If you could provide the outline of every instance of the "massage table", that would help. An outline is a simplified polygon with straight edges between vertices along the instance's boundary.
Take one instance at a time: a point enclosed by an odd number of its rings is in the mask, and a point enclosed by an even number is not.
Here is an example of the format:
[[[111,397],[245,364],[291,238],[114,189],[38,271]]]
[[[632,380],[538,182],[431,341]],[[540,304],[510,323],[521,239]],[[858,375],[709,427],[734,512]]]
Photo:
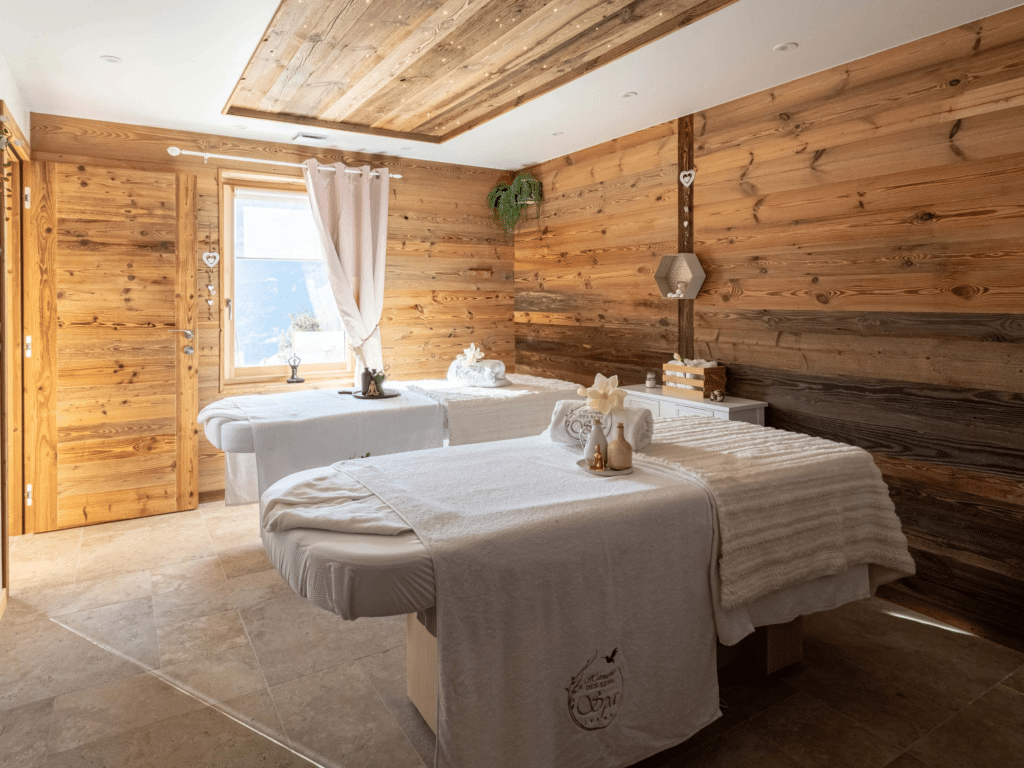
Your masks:
[[[687,493],[715,498],[714,535],[719,554],[729,553],[730,570],[743,570],[749,551],[736,549],[733,518],[720,519],[723,508],[758,512],[760,504],[766,515],[785,514],[789,504],[798,507],[816,494],[843,493],[851,487],[839,541],[849,540],[859,525],[858,504],[876,511],[863,515],[865,528],[885,544],[871,555],[841,567],[822,561],[817,552],[803,554],[811,574],[792,583],[772,583],[789,558],[766,570],[768,585],[752,599],[737,600],[735,587],[721,579],[726,559],[720,558],[719,570],[690,579],[710,587],[711,634],[723,645],[734,646],[758,627],[798,627],[800,616],[869,597],[879,584],[913,572],[913,565],[879,472],[865,452],[814,438],[743,424],[696,417],[657,420],[654,445],[636,457],[637,472],[689,472],[688,481],[674,480],[670,487],[691,483]],[[308,470],[280,481],[267,494],[261,532],[271,561],[296,592],[320,607],[350,620],[363,616],[407,615],[409,696],[432,728],[437,724],[438,660],[435,568],[430,551],[416,531],[406,530],[391,535],[348,533],[297,524],[273,531],[267,517],[281,509],[307,515],[311,510],[274,502],[324,477],[326,471],[348,473],[351,461],[333,467]],[[535,453],[563,461],[544,436],[510,441],[445,450],[456,468],[483,454],[489,467],[506,454],[520,458]],[[773,490],[770,469],[776,467],[780,478],[795,464],[806,465],[791,487]],[[396,475],[412,462],[438,462],[437,452],[428,451],[401,464],[382,459],[379,466]],[[830,465],[859,459],[857,483],[832,473]],[[776,667],[799,658],[799,636],[781,633],[790,653],[775,661]],[[750,466],[750,477],[730,483],[729,476],[741,473],[744,466]],[[831,557],[836,547],[832,540],[822,544],[823,558]],[[783,494],[786,503],[774,510],[773,493]],[[700,560],[699,553],[687,553],[682,545],[680,559]],[[627,478],[592,478],[597,483],[619,483]],[[453,498],[459,494],[458,470],[450,489]],[[774,523],[766,528],[769,537],[786,526]],[[373,477],[374,466],[364,466],[361,476]],[[821,486],[808,492],[809,477]],[[565,461],[579,454],[565,452]]]
[[[572,382],[524,375],[508,374],[509,387],[489,388],[459,385],[443,379],[386,382],[385,390],[402,392],[402,398],[377,401],[358,400],[333,390],[308,391],[228,397],[205,407],[198,417],[212,446],[227,453],[225,468],[226,503],[230,505],[254,503],[272,482],[285,474],[364,454],[377,455],[436,447],[441,444],[433,430],[420,429],[422,433],[393,438],[387,436],[408,426],[410,414],[422,418],[427,407],[438,421],[440,439],[451,446],[538,435],[547,427],[554,405],[561,400],[582,400]],[[291,457],[278,472],[267,471],[268,483],[258,486],[253,419],[279,409],[291,400],[309,408],[309,415],[295,416],[294,430],[305,436],[314,430],[314,423],[322,416],[334,416],[334,431],[324,435],[326,453],[303,464]],[[375,426],[378,435],[371,440],[356,441],[348,437],[355,419],[380,417]],[[278,419],[289,419],[287,412]]]
[[[225,502],[230,505],[255,503],[266,489],[279,479],[304,469],[335,461],[372,455],[376,456],[441,447],[443,443],[443,410],[435,400],[409,391],[401,391],[397,397],[377,400],[359,399],[348,393],[325,389],[295,391],[265,395],[245,395],[226,398],[207,405],[197,417],[211,443],[226,453],[225,476],[226,481]]]

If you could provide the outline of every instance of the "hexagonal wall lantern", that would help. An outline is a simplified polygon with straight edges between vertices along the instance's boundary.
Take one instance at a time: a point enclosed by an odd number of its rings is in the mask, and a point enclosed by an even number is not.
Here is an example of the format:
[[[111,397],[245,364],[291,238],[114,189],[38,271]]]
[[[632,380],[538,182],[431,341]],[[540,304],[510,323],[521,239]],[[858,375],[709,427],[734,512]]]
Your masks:
[[[663,297],[670,298],[694,299],[700,290],[705,277],[705,273],[696,255],[692,253],[676,253],[663,256],[655,274],[655,280]]]

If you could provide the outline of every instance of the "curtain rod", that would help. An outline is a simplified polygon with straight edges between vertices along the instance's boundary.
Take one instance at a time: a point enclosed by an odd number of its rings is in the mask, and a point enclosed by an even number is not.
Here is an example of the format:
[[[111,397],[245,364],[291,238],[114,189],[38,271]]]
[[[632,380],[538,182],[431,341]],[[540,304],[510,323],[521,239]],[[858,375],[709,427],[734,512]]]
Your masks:
[[[205,162],[212,158],[245,162],[268,164],[300,168],[305,167],[301,164],[274,160],[242,157],[184,150],[171,145],[167,151],[171,156],[188,155],[203,157]],[[359,168],[346,168],[346,173],[362,173]],[[322,170],[335,171],[333,166],[317,165]],[[402,174],[389,173],[390,178],[402,178]],[[373,175],[379,175],[376,170]]]

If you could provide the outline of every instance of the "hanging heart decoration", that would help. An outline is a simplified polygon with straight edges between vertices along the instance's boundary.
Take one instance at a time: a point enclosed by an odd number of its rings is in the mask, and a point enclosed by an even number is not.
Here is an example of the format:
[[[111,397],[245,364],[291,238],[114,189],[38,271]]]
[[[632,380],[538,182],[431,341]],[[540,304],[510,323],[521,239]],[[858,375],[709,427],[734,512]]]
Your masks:
[[[219,253],[215,252],[204,252],[202,256],[202,260],[207,266],[211,268],[216,266],[220,259]]]
[[[695,178],[695,170],[688,170],[680,173],[680,180],[683,185],[688,188],[692,185]]]

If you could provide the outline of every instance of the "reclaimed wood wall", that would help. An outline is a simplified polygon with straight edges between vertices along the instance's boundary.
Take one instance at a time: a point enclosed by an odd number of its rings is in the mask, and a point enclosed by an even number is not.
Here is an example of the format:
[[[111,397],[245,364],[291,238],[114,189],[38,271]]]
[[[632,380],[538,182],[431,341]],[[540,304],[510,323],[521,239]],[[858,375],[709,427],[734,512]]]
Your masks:
[[[882,591],[905,605],[941,615],[1010,645],[1024,645],[1024,230],[1024,7],[1007,12],[695,114],[695,236],[708,279],[695,305],[695,353],[728,362],[730,394],[769,401],[770,425],[865,447],[872,452],[888,483],[917,564],[918,574]]]
[[[33,113],[33,159],[97,168],[195,172],[198,184],[197,227],[198,355],[200,408],[220,398],[235,394],[290,389],[287,385],[222,385],[220,373],[222,326],[220,266],[210,269],[198,259],[201,252],[220,249],[218,172],[221,168],[301,177],[299,169],[183,156],[173,158],[166,153],[169,147],[299,163],[312,155],[323,162],[384,164],[404,176],[391,182],[386,288],[382,332],[386,368],[394,379],[444,377],[450,361],[472,341],[514,370],[512,249],[489,220],[485,195],[504,174],[499,170],[318,149]],[[223,455],[200,435],[199,476],[200,500],[216,498],[223,494]],[[332,382],[307,378],[307,387],[329,386]],[[205,302],[210,284],[216,291],[212,307]]]
[[[515,355],[517,371],[591,384],[596,373],[619,376],[621,384],[641,383],[647,370],[658,370],[678,347],[678,302],[661,298],[653,276],[663,254],[678,252],[677,121],[672,121],[528,168],[543,183],[545,198],[540,217],[521,225],[515,240]]]

